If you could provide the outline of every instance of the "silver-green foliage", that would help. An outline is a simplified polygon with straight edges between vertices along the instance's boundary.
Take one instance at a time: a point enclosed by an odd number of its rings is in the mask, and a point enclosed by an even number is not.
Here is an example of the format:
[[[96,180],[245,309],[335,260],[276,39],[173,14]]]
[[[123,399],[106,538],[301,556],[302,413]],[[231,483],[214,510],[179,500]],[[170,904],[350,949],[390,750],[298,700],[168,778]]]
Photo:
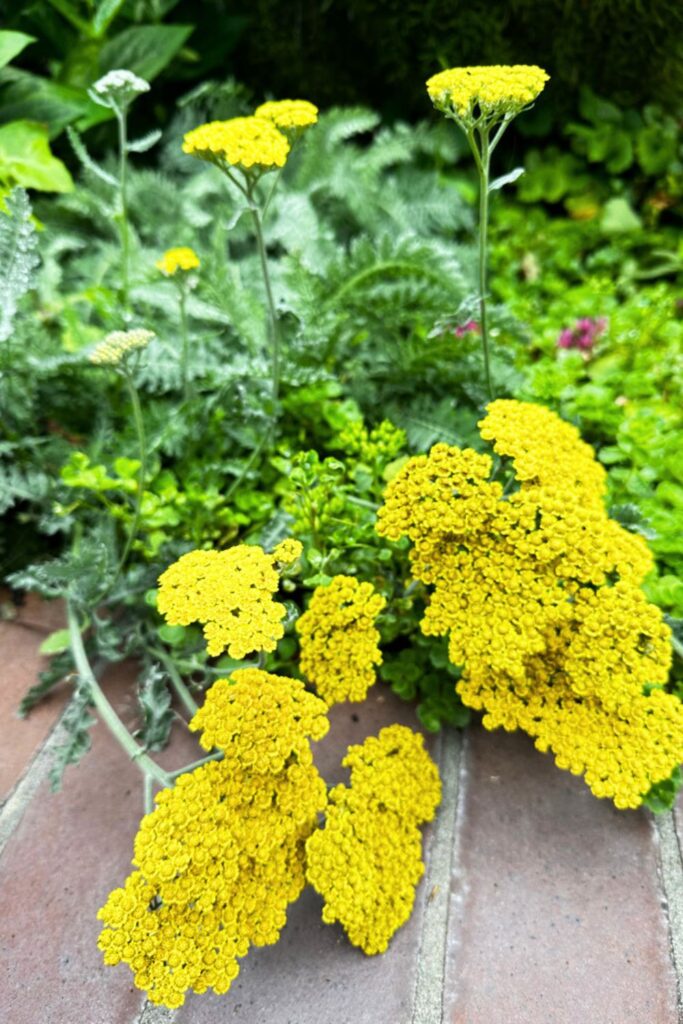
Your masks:
[[[5,199],[5,211],[0,211],[0,342],[5,342],[11,335],[14,321],[20,301],[31,287],[34,272],[38,264],[36,232],[31,219],[31,207],[26,190],[16,187]]]

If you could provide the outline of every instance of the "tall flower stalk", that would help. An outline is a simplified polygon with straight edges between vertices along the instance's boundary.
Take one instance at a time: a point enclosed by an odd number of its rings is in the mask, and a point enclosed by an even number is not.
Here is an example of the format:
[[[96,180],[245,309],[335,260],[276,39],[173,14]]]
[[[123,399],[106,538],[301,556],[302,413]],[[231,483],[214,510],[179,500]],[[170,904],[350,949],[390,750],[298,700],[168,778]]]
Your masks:
[[[161,259],[157,261],[156,266],[164,275],[172,279],[178,290],[179,312],[181,343],[181,374],[183,395],[186,402],[189,398],[191,393],[189,367],[189,335],[187,305],[189,294],[196,284],[196,278],[193,273],[201,265],[198,255],[189,247],[176,247],[166,251]]]
[[[543,88],[549,76],[540,67],[520,65],[455,68],[437,73],[427,81],[427,89],[436,109],[455,122],[465,135],[473,156],[479,179],[478,260],[478,304],[483,353],[485,386],[489,399],[493,399],[494,391],[491,374],[487,303],[487,274],[489,197],[491,192],[516,179],[523,171],[519,168],[491,181],[491,158],[506,129],[516,115],[527,109]]]
[[[150,84],[133,73],[124,69],[111,71],[94,83],[89,93],[93,101],[112,110],[117,121],[118,129],[118,207],[117,214],[119,227],[121,254],[121,300],[125,310],[129,304],[130,280],[130,234],[128,213],[127,182],[128,155],[131,148],[128,138],[127,121],[128,110],[135,97],[150,90]]]
[[[260,181],[267,173],[282,171],[294,145],[306,127],[317,122],[317,108],[309,102],[300,100],[268,102],[260,106],[252,116],[205,124],[185,134],[183,146],[184,152],[213,164],[219,168],[244,197],[252,221],[266,299],[268,346],[270,356],[272,415],[276,418],[280,390],[281,340],[264,234],[264,219],[277,183],[277,178],[265,198],[261,196]]]

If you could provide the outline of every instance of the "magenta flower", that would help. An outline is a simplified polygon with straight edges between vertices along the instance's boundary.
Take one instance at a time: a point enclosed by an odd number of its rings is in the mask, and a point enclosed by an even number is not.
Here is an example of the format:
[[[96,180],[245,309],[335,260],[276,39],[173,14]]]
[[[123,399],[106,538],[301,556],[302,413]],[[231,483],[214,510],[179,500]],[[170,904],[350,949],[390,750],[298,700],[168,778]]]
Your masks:
[[[586,353],[592,350],[598,338],[604,333],[608,322],[605,317],[595,318],[585,317],[578,320],[573,328],[566,328],[561,331],[557,341],[557,347],[564,349],[574,349]]]
[[[466,334],[479,331],[479,325],[477,321],[473,320],[470,320],[465,323],[455,328],[454,333],[456,337],[460,338],[465,336]]]

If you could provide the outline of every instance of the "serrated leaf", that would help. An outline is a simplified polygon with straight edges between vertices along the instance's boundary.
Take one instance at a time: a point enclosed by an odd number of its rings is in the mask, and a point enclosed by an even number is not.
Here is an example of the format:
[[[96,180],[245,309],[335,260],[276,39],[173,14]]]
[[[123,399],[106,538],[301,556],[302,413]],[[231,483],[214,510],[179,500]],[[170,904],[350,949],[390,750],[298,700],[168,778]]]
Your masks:
[[[151,664],[141,679],[138,694],[138,700],[143,716],[143,725],[136,733],[136,738],[140,739],[147,750],[155,751],[163,749],[167,744],[174,716],[172,707],[167,675],[158,664]]]
[[[94,161],[88,152],[79,134],[72,128],[68,126],[67,133],[69,140],[74,152],[84,168],[114,188],[118,187],[117,179]]]
[[[494,180],[489,183],[488,189],[489,193],[498,190],[509,184],[513,183],[526,172],[524,167],[517,167],[511,171],[494,179]]]
[[[33,272],[39,263],[36,254],[37,241],[36,234],[31,218],[31,206],[26,191],[18,187],[5,198],[5,211],[0,211],[0,343],[10,337],[19,301],[30,288]],[[0,507],[3,500],[0,496]]]
[[[162,134],[161,130],[155,129],[138,139],[133,141],[129,142],[127,148],[129,152],[142,153],[149,151],[161,138]]]
[[[49,774],[52,789],[54,793],[61,789],[63,775],[67,765],[78,764],[91,746],[91,737],[89,729],[97,722],[90,710],[91,703],[88,687],[80,683],[61,721],[62,728],[66,733],[66,739],[55,751],[55,759]]]

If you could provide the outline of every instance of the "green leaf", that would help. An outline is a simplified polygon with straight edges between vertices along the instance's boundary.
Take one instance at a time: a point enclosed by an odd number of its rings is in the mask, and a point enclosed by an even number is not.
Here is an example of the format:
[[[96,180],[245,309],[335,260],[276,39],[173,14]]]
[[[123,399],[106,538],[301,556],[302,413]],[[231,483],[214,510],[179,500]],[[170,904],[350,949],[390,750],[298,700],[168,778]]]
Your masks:
[[[491,192],[501,189],[507,184],[513,183],[526,172],[524,167],[517,167],[508,173],[498,177],[491,181],[488,187],[488,191]]]
[[[95,14],[92,20],[92,26],[95,36],[100,37],[104,35],[108,27],[118,13],[126,0],[99,0]]]
[[[159,130],[153,130],[136,140],[129,142],[127,148],[128,152],[141,153],[147,152],[162,138],[162,132]]]
[[[81,129],[114,117],[111,111],[92,102],[84,89],[63,85],[18,69],[11,69],[11,82],[4,88],[2,109],[3,121],[10,122],[17,120],[37,122],[48,126],[50,139],[61,133],[69,123],[77,123]]]
[[[0,211],[0,342],[6,341],[11,335],[19,301],[29,291],[38,262],[36,254],[37,242],[36,233],[31,216],[32,212],[27,193],[18,187],[5,198],[5,212]],[[10,466],[10,481],[5,477],[0,495],[0,510],[4,511],[14,503],[14,496],[21,493],[23,483],[31,483],[18,468]]]
[[[78,133],[70,125],[67,129],[68,137],[75,154],[80,161],[84,168],[102,180],[107,184],[114,188],[118,188],[118,181],[114,176],[104,169],[99,166],[92,158],[87,150]]]
[[[143,717],[143,725],[135,734],[137,738],[141,739],[146,749],[154,751],[163,749],[167,744],[173,720],[173,710],[171,706],[171,698],[166,675],[158,664],[151,664],[145,673],[140,684],[138,698]]]
[[[35,37],[27,35],[21,32],[5,30],[0,32],[0,68],[5,66],[17,56],[26,46],[35,41]]]
[[[0,181],[10,185],[17,185],[49,192],[71,192],[75,185],[65,165],[50,152],[47,129],[42,125],[27,121],[16,121],[0,126]]]
[[[55,631],[43,640],[39,648],[39,652],[44,655],[51,655],[61,653],[65,651],[69,648],[70,632],[68,629],[60,629]]]
[[[193,30],[193,26],[173,25],[148,25],[130,27],[116,36],[104,45],[100,54],[100,69],[102,74],[115,69],[123,68],[131,71],[147,80],[152,80],[166,67],[183,45]]]
[[[186,635],[186,627],[177,625],[162,624],[157,631],[159,637],[162,641],[170,646],[180,646],[184,643]]]
[[[65,742],[59,746],[55,752],[55,760],[49,774],[53,792],[60,791],[64,770],[69,765],[78,763],[90,748],[91,744],[90,728],[95,724],[96,720],[90,712],[90,696],[88,688],[80,683],[62,719],[62,727],[66,733]]]
[[[607,234],[618,234],[625,233],[640,229],[642,225],[642,221],[625,198],[621,197],[613,197],[606,202],[603,211],[600,224],[602,231]]]

